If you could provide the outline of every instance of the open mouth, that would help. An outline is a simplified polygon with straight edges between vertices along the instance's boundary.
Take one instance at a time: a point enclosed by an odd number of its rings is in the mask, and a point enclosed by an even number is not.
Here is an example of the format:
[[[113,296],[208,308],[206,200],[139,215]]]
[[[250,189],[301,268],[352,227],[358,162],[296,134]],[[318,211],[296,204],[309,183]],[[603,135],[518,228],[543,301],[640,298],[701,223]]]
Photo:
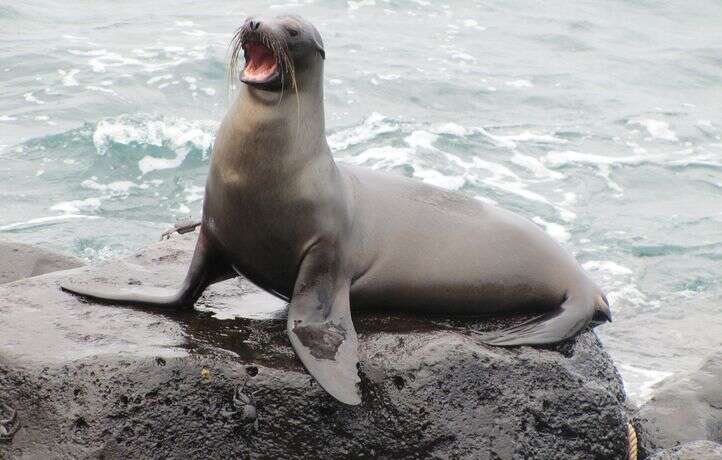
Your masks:
[[[244,53],[246,62],[243,72],[241,76],[241,81],[247,84],[262,86],[271,84],[280,79],[279,69],[277,58],[270,48],[259,42],[249,42],[243,44]]]

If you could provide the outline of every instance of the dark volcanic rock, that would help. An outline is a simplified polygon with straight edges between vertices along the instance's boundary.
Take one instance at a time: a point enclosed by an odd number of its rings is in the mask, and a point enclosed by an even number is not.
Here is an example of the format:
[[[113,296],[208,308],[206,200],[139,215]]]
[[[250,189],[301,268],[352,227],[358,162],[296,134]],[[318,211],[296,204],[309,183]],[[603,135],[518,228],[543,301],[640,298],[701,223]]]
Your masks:
[[[634,423],[639,429],[640,447],[644,453],[652,453],[659,449],[669,449],[692,441],[705,440],[722,443],[722,352],[708,358],[697,372],[687,375],[675,375],[658,384],[651,400],[641,407]]]
[[[0,455],[33,457],[176,458],[262,457],[267,458],[409,457],[414,458],[625,458],[627,451],[623,385],[611,361],[591,331],[565,343],[543,349],[524,347],[508,349],[484,346],[469,327],[487,327],[492,323],[435,322],[421,318],[354,313],[360,344],[363,404],[355,407],[342,405],[324,392],[303,369],[285,336],[285,319],[278,315],[279,304],[249,288],[245,281],[231,280],[211,287],[198,305],[213,308],[227,316],[231,309],[250,317],[220,320],[205,312],[156,312],[84,302],[57,289],[60,279],[164,287],[180,284],[194,240],[186,237],[147,248],[138,255],[100,267],[85,268],[28,279],[0,287],[0,400],[17,409],[17,432],[0,444]]]
[[[722,459],[722,444],[715,443],[710,441],[695,441],[697,442],[688,443],[675,448],[661,451],[649,458],[649,460],[717,460]]]
[[[79,267],[83,265],[82,261],[73,257],[53,252],[33,246],[5,241],[0,241],[0,284],[8,283],[17,280],[61,270],[69,269]]]

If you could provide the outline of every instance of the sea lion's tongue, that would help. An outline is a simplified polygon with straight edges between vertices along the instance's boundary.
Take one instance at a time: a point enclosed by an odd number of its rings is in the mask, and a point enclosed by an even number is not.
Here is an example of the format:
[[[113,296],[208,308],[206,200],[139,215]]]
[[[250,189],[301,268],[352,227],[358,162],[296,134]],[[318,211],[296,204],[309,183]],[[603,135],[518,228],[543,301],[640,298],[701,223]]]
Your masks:
[[[277,67],[276,59],[273,52],[267,47],[259,43],[249,43],[245,48],[247,59],[243,76],[245,80],[262,82],[272,77],[276,71]]]

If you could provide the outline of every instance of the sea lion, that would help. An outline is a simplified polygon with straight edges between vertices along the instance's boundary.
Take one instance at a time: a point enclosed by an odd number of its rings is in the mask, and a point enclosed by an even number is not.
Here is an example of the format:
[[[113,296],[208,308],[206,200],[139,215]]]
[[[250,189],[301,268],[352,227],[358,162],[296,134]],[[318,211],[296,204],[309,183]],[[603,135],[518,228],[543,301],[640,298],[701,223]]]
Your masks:
[[[323,93],[324,46],[317,28],[299,17],[286,15],[273,18],[249,17],[232,41],[231,70],[243,51],[246,63],[239,79],[244,83],[218,130],[205,191],[201,229],[187,276],[179,292],[158,298],[132,289],[117,291],[65,284],[62,289],[98,300],[167,308],[190,308],[210,283],[240,274],[289,303],[287,332],[293,347],[308,371],[326,391],[345,404],[359,404],[357,340],[350,309],[382,308],[386,310],[467,316],[524,312],[537,314],[525,323],[483,338],[492,345],[546,344],[567,339],[588,325],[610,320],[609,307],[600,289],[587,277],[573,258],[541,229],[526,219],[468,197],[406,178],[357,167],[335,164],[325,136]]]

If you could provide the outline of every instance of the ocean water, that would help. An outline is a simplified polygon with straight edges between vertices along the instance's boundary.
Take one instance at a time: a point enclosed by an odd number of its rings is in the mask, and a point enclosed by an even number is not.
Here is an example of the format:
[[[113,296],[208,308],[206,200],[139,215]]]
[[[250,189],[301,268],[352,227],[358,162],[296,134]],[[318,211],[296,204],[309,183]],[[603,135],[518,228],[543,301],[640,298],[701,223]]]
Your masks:
[[[272,3],[235,1],[13,2],[0,2],[0,237],[73,253],[94,263],[128,253],[159,239],[160,233],[181,217],[200,215],[203,187],[216,128],[230,102],[226,76],[229,39],[247,14],[291,12],[305,16],[318,26],[326,43],[325,99],[329,142],[339,160],[403,174],[515,210],[533,220],[568,248],[606,291],[613,307],[614,322],[596,329],[621,370],[630,396],[640,403],[650,396],[654,381],[696,368],[707,353],[721,349],[722,325],[722,5],[716,0],[672,3],[640,0],[580,2],[489,1],[325,0]]]

